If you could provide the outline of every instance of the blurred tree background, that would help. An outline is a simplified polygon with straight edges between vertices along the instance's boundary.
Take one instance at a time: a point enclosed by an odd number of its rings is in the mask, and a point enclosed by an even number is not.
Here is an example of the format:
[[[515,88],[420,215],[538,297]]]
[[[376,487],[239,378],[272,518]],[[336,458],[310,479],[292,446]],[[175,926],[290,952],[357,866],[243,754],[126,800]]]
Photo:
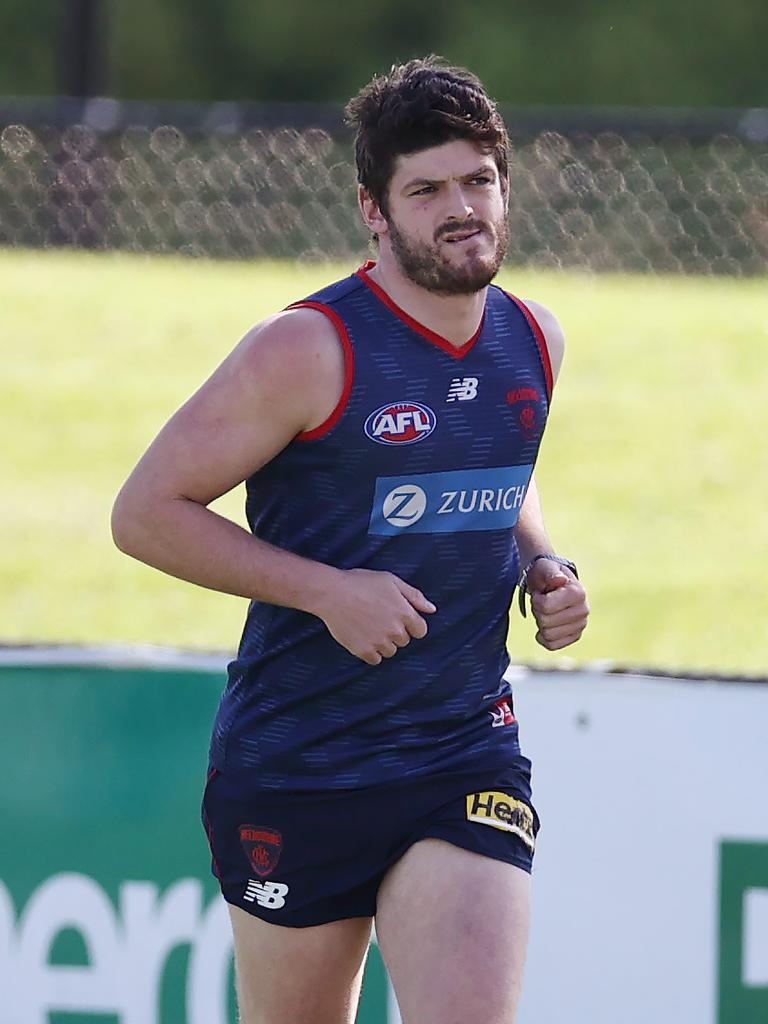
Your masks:
[[[495,2],[452,0],[422,6],[399,0],[376,5],[347,2],[321,4],[314,0],[286,0],[268,4],[252,0],[105,0],[104,44],[108,55],[103,93],[123,99],[267,101],[343,101],[373,74],[395,61],[435,51],[478,72],[497,99],[511,105],[631,105],[748,107],[768,106],[765,41],[768,36],[768,4],[763,0],[695,0],[681,5],[662,0],[618,4],[613,0]],[[62,13],[73,0],[3,0],[0,16],[0,95],[52,95],[60,91],[57,66]]]

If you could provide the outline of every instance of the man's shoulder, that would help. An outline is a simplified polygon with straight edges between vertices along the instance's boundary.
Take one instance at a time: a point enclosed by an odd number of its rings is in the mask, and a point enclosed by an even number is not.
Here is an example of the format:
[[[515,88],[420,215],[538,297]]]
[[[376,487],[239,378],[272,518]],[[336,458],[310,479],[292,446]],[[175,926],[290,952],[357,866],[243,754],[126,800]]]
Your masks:
[[[558,318],[549,308],[538,301],[526,298],[524,302],[535,318],[545,339],[551,362],[554,380],[557,380],[563,362],[565,347],[565,336],[563,328]]]
[[[338,305],[347,297],[365,286],[355,274],[330,284],[254,325],[246,334],[241,342],[246,364],[257,370],[261,370],[266,362],[291,374],[295,372],[302,377],[322,365],[332,365],[332,370],[338,368],[341,351],[340,341],[348,346],[347,331]]]
[[[333,306],[341,302],[354,293],[364,289],[365,285],[356,272],[344,278],[335,281],[312,293],[303,299],[291,304],[290,309],[307,304],[315,303],[323,305]]]
[[[268,364],[276,368],[281,367],[290,374],[298,371],[303,377],[311,364],[319,359],[324,361],[339,348],[339,333],[336,325],[323,310],[311,306],[297,305],[281,311],[254,325],[245,335],[240,344],[245,364],[256,371]]]
[[[498,285],[494,285],[497,294],[505,297],[517,306],[526,316],[529,321],[538,328],[545,344],[550,361],[554,380],[557,379],[563,361],[565,346],[565,336],[561,323],[553,311],[539,301],[528,298],[520,298]]]

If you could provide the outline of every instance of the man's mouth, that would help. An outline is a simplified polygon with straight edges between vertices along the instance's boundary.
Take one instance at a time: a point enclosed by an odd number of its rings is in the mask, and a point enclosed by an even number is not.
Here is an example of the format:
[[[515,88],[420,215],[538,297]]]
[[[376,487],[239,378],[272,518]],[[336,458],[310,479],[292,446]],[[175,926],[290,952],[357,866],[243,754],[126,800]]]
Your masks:
[[[483,228],[474,228],[474,229],[443,235],[443,240],[450,244],[464,242],[477,237],[482,233]]]

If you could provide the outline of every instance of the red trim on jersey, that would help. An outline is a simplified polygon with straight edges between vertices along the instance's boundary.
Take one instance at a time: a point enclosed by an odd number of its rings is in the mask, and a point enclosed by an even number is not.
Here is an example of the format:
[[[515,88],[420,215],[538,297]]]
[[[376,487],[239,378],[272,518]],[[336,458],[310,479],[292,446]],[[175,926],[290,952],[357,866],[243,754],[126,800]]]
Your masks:
[[[509,299],[514,302],[524,315],[532,330],[541,358],[545,374],[548,400],[551,400],[554,384],[552,366],[545,335],[535,316],[524,302],[510,293],[505,292]]]
[[[456,358],[461,360],[472,349],[482,332],[485,316],[484,312],[477,330],[473,335],[464,345],[457,347],[447,339],[423,325],[399,307],[379,285],[369,277],[368,271],[376,265],[374,261],[369,260],[355,273],[374,293],[385,305],[411,328],[429,341]]]
[[[344,350],[345,373],[343,389],[340,399],[331,414],[318,426],[309,431],[300,432],[293,440],[300,441],[313,441],[321,438],[331,430],[339,422],[348,403],[351,394],[354,376],[354,350],[345,323],[336,311],[322,303],[314,301],[301,301],[290,305],[287,309],[311,308],[321,312],[329,318],[336,328]]]

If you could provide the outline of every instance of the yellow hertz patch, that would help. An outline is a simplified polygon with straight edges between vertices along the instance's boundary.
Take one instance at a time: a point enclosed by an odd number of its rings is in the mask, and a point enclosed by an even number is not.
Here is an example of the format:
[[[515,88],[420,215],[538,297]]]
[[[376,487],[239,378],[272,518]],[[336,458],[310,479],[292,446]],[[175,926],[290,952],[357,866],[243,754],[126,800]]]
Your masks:
[[[486,791],[466,796],[467,820],[486,825],[516,834],[533,850],[535,844],[533,828],[533,813],[526,803],[512,795],[501,792]]]

